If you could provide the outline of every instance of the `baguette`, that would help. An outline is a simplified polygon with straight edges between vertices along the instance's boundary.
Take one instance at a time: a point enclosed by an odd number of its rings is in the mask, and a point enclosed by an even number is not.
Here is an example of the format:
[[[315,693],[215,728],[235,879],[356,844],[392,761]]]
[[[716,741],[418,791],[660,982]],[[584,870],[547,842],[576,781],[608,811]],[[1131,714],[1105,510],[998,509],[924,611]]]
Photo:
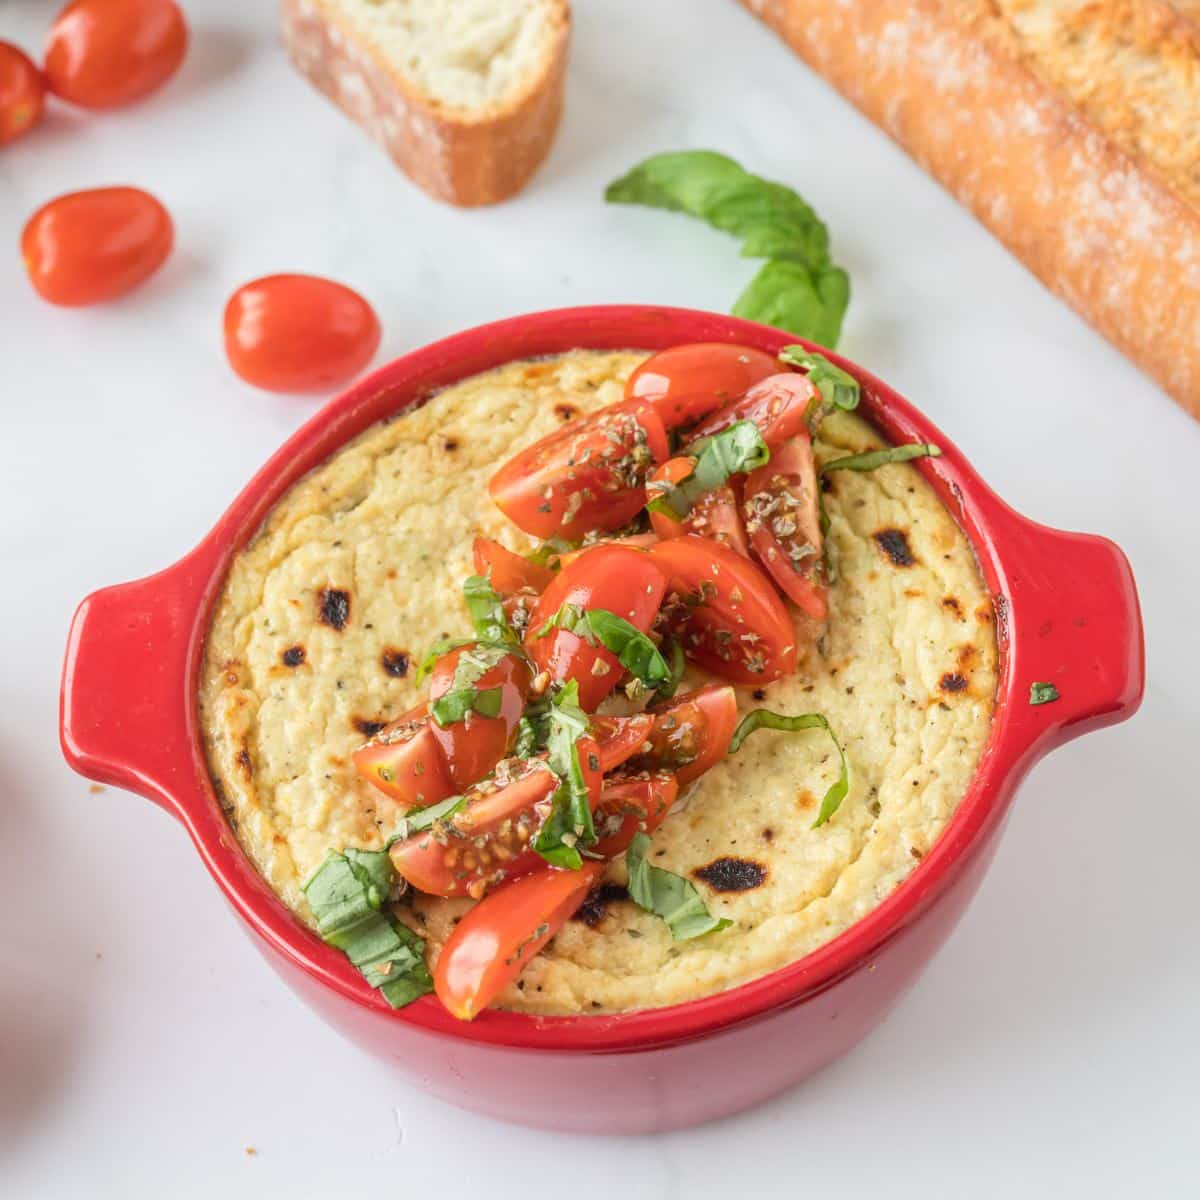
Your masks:
[[[547,155],[561,114],[570,19],[566,0],[281,0],[283,39],[289,56],[299,71],[369,132],[416,183],[436,198],[461,207],[496,203],[518,192]]]
[[[1200,417],[1200,24],[1200,0],[859,0],[834,5],[825,0],[741,0],[799,54],[938,179],[1040,278],[1153,377],[1194,416]]]

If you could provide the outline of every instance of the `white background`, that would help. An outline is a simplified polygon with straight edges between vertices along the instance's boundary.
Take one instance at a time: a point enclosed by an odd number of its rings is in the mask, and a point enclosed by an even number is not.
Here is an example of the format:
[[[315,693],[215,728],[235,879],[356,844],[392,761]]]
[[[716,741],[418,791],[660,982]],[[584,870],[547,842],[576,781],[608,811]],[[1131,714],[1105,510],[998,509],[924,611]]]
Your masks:
[[[729,0],[582,0],[578,6],[566,119],[548,163],[520,199],[492,210],[461,212],[428,201],[339,113],[291,71],[278,47],[270,4],[188,3],[195,43],[181,74],[147,104],[91,117],[55,107],[41,131],[0,153],[0,1194],[6,1197],[567,1195],[591,1197],[1196,1195],[1199,951],[1197,904],[1200,554],[1200,428],[1045,290],[919,170]],[[921,404],[1016,507],[1052,524],[1107,533],[1127,549],[1139,579],[1148,634],[1149,690],[1137,720],[1062,749],[1027,781],[987,884],[951,942],[889,1022],[849,1057],[794,1093],[733,1120],[677,1135],[601,1140],[524,1131],[461,1113],[425,1097],[349,1046],[290,997],[253,950],[174,822],[146,801],[111,790],[96,795],[61,762],[56,731],[58,672],[71,610],[89,589],[155,571],[191,547],[263,459],[316,405],[254,392],[233,377],[220,352],[220,310],[233,287],[257,275],[292,269],[327,274],[362,290],[386,327],[380,361],[465,326],[526,310],[595,301],[657,301],[726,310],[753,269],[723,237],[679,216],[603,205],[602,186],[649,152],[713,147],[802,190],[826,220],[855,290],[842,348]],[[56,311],[30,292],[15,248],[25,217],[57,192],[118,182],[148,187],[177,219],[177,252],[143,290],[107,308]],[[0,0],[0,34],[36,48],[56,4]]]

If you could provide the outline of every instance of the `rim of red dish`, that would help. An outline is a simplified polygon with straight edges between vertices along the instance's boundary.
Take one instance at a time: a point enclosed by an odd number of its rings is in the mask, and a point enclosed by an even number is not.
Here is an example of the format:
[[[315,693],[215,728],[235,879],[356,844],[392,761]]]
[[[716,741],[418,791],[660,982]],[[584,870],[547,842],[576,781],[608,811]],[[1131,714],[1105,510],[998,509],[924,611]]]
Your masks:
[[[869,962],[871,957],[947,888],[990,826],[1002,815],[1011,792],[1030,763],[1053,744],[1063,725],[1055,714],[1015,704],[1011,646],[1021,632],[1020,613],[1006,604],[1009,580],[1000,545],[1005,519],[1021,520],[981,480],[949,439],[888,386],[854,363],[788,334],[744,320],[688,309],[622,305],[553,310],[521,316],[470,329],[405,355],[376,370],[322,408],[270,458],[188,559],[201,579],[184,683],[187,733],[193,751],[192,777],[172,786],[170,799],[213,877],[246,923],[274,950],[345,999],[391,1020],[466,1042],[553,1051],[620,1052],[689,1040],[756,1019],[809,998]],[[209,777],[197,713],[198,681],[207,626],[232,559],[255,534],[262,520],[295,481],[381,417],[399,413],[450,384],[503,363],[576,349],[657,349],[698,340],[740,342],[775,353],[785,345],[804,343],[854,375],[862,384],[861,412],[892,442],[919,440],[939,444],[943,456],[911,464],[928,480],[971,543],[995,607],[1000,670],[990,734],[966,794],[935,844],[905,880],[867,915],[801,959],[720,993],[664,1007],[612,1014],[544,1017],[491,1010],[469,1024],[454,1019],[432,994],[396,1011],[362,979],[346,958],[300,923],[257,873],[229,828]]]

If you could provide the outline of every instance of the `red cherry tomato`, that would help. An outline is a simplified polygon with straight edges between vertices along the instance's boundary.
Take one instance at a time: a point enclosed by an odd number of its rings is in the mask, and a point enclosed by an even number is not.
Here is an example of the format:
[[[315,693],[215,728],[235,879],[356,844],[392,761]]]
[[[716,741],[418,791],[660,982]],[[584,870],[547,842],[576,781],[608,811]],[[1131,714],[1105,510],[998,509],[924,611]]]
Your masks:
[[[171,0],[74,0],[61,11],[51,27],[45,50],[45,73],[49,88],[63,99],[86,108],[101,109],[124,105],[140,99],[164,84],[180,66],[187,51],[188,31],[181,9]]]
[[[356,292],[333,281],[309,275],[284,274],[260,278],[239,288],[228,301],[224,316],[225,351],[234,370],[245,381],[264,390],[286,393],[325,391],[343,383],[362,371],[374,356],[381,338],[380,324],[371,306]]]
[[[819,621],[827,616],[827,590],[824,583],[823,539],[819,515],[818,483],[809,435],[805,432],[788,440],[773,454],[770,462],[748,475],[744,491],[744,511],[752,549],[779,587],[803,612]]]
[[[463,656],[470,654],[472,647],[466,646],[454,650],[440,658],[432,672],[429,692],[430,728],[442,749],[455,790],[462,790],[486,776],[507,753],[522,715],[531,677],[529,666],[522,658],[510,654],[481,676],[473,686],[476,693],[499,688],[501,693],[499,713],[493,718],[471,711],[461,720],[443,726],[438,722],[434,709],[435,702],[451,690],[456,670]]]
[[[637,832],[652,833],[662,823],[678,794],[679,786],[671,771],[659,771],[634,777],[617,777],[606,782],[594,818],[599,838],[590,851],[604,858],[611,858],[627,850]]]
[[[806,376],[796,373],[775,374],[756,384],[739,400],[715,412],[688,434],[689,443],[721,431],[739,420],[751,420],[757,425],[767,445],[773,450],[788,438],[807,430],[806,419],[810,406],[820,398],[817,389]]]
[[[659,539],[677,537],[687,533],[693,533],[724,543],[741,554],[749,557],[749,549],[742,523],[736,493],[731,485],[723,485],[705,494],[682,520],[670,512],[650,510],[650,518],[653,530]],[[658,482],[677,484],[691,473],[695,460],[687,455],[672,459],[658,468],[651,476],[651,484]]]
[[[663,610],[667,623],[689,658],[716,674],[739,684],[765,684],[795,670],[797,657],[795,629],[786,608],[769,580],[755,564],[722,544],[690,534],[660,542],[647,553],[670,575],[670,594]]]
[[[21,252],[31,281],[43,298],[60,306],[83,306],[111,300],[137,287],[158,269],[171,251],[174,233],[171,219],[165,208],[150,194],[132,187],[114,187],[71,193],[54,199],[37,211],[26,225],[21,238]]]
[[[500,596],[510,596],[525,592],[539,594],[555,579],[555,572],[548,568],[508,549],[496,541],[476,536],[473,546],[473,560],[476,573],[489,577],[493,587]]]
[[[653,710],[654,725],[647,739],[651,748],[629,760],[625,770],[638,772],[668,770],[673,772],[680,788],[698,778],[726,756],[730,742],[739,720],[736,696],[733,688],[726,685],[707,685]]]
[[[616,530],[631,520],[645,504],[644,480],[655,463],[663,461],[668,455],[667,435],[661,419],[650,404],[636,401],[617,404],[571,422],[523,450],[501,468],[489,483],[489,492],[496,505],[521,529],[544,540],[553,536],[573,540],[595,530]]]
[[[602,773],[607,774],[636,754],[643,751],[654,725],[654,717],[647,712],[628,717],[600,716],[592,718],[591,727],[598,745]]]
[[[454,794],[455,790],[441,745],[431,726],[425,705],[421,705],[406,713],[351,755],[352,762],[359,775],[399,803],[406,810],[434,804]]]
[[[691,424],[744,395],[752,385],[780,371],[779,361],[763,351],[747,346],[723,343],[696,343],[671,348],[654,355],[641,364],[626,381],[626,398],[652,402],[668,430]]]
[[[657,613],[668,583],[665,575],[647,554],[624,546],[602,545],[591,548],[564,567],[540,597],[530,617],[525,642],[527,652],[541,670],[548,670],[555,682],[574,679],[579,683],[580,705],[590,712],[611,692],[624,672],[617,657],[602,646],[593,646],[567,629],[555,628],[543,637],[538,634],[565,603],[587,610],[606,609],[644,632],[649,629]]]
[[[31,60],[16,45],[0,40],[0,146],[10,142],[29,130],[38,122],[43,113],[45,85],[41,73]]]
[[[629,535],[619,538],[599,539],[579,548],[563,552],[558,558],[560,568],[565,568],[581,556],[601,546],[615,546],[644,551],[659,540],[657,535],[650,532]]]
[[[469,1021],[488,1007],[579,907],[604,870],[604,864],[588,862],[578,871],[565,871],[548,868],[506,883],[469,911],[457,925],[441,950],[434,972],[435,993],[453,1016]]]

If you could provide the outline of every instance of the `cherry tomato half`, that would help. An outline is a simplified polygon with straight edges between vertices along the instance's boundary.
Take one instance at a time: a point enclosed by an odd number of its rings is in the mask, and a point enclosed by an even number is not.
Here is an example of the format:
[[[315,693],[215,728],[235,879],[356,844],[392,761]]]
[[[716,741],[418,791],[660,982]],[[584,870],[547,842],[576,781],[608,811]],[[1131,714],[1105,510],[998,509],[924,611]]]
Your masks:
[[[421,705],[404,714],[352,754],[351,759],[358,774],[400,804],[405,811],[433,804],[454,794],[455,790],[441,745],[432,728],[425,705]]]
[[[0,146],[10,142],[29,130],[38,122],[43,113],[45,85],[41,73],[31,60],[16,45],[0,40]]]
[[[476,537],[473,546],[473,561],[477,574],[488,576],[495,591],[503,597],[525,592],[541,593],[555,579],[555,572],[546,567],[508,549],[498,542],[482,537]]]
[[[661,824],[678,795],[679,785],[671,771],[661,770],[630,777],[619,776],[605,782],[600,802],[594,818],[599,838],[590,851],[604,858],[611,858],[627,850],[637,832],[652,833]]]
[[[806,376],[796,373],[784,373],[774,375],[756,384],[739,400],[715,412],[688,434],[689,443],[721,431],[739,420],[751,420],[757,425],[767,445],[773,450],[788,438],[807,430],[806,419],[810,406],[820,398],[816,387]]]
[[[637,401],[616,404],[572,421],[517,454],[499,470],[489,483],[489,492],[496,505],[521,529],[544,540],[553,536],[573,540],[595,530],[616,530],[630,521],[645,504],[644,480],[655,463],[665,460],[668,454],[667,435],[661,419],[650,404]]]
[[[628,717],[610,716],[599,716],[592,718],[591,727],[597,742],[602,772],[606,775],[634,755],[643,751],[654,724],[654,716],[649,713],[640,713]]]
[[[694,505],[686,517],[679,519],[671,512],[650,510],[650,518],[653,530],[659,539],[677,537],[687,533],[694,533],[723,543],[745,556],[749,556],[749,549],[741,519],[737,496],[732,485],[723,485],[707,493]],[[691,473],[695,460],[687,455],[672,459],[655,470],[650,481],[677,484]]]
[[[680,787],[699,777],[726,756],[729,744],[739,720],[736,696],[732,687],[725,685],[707,685],[653,710],[654,725],[648,737],[649,749],[631,758],[625,769],[629,771],[673,771]]]
[[[827,590],[824,583],[823,539],[819,515],[818,484],[809,435],[805,432],[786,441],[773,455],[769,463],[749,474],[744,491],[744,511],[752,548],[780,589],[805,613],[816,620],[824,620],[827,614]]]
[[[86,108],[99,109],[121,106],[140,99],[164,84],[178,69],[187,53],[188,31],[181,9],[171,0],[74,0],[61,11],[51,27],[45,49],[45,72],[49,88],[63,99]]]
[[[489,1006],[576,911],[605,869],[604,864],[588,862],[577,872],[548,868],[512,881],[497,889],[463,917],[443,946],[433,973],[436,995],[454,1017],[470,1021]]]
[[[750,387],[767,377],[779,373],[780,365],[777,359],[753,347],[723,343],[695,343],[671,348],[653,355],[636,369],[626,383],[626,398],[651,401],[668,430],[691,424],[744,395]]]
[[[67,194],[50,201],[32,216],[22,234],[21,251],[31,282],[43,298],[60,306],[84,306],[114,299],[140,285],[162,265],[172,249],[174,233],[172,221],[165,208],[152,195],[132,187],[111,187]]]
[[[310,275],[283,274],[257,279],[240,287],[229,300],[224,313],[225,350],[235,372],[248,383],[265,390],[284,393],[302,393],[328,390],[350,379],[366,367],[378,348],[382,332],[374,310],[359,294],[334,281]]]
[[[765,684],[795,670],[797,655],[795,630],[787,610],[770,581],[754,563],[722,544],[690,534],[660,542],[647,553],[670,575],[670,590],[663,614],[687,656],[710,671],[736,683]]]

